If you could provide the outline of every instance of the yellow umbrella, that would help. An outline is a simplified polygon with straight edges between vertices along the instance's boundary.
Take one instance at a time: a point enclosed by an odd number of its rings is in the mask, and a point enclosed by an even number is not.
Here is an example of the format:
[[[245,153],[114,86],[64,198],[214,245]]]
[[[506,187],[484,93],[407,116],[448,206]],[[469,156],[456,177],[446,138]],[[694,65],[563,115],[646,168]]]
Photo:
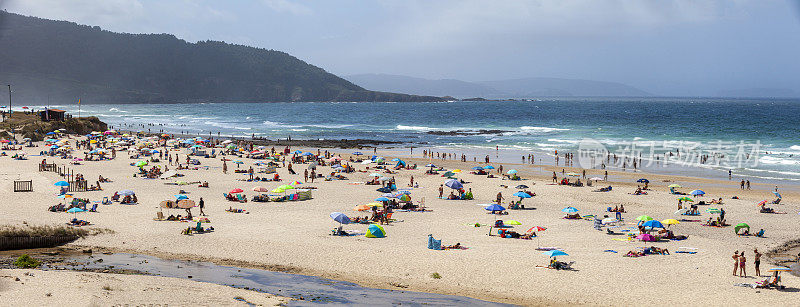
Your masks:
[[[662,221],[662,224],[669,225],[681,224],[680,223],[678,220],[674,219],[666,219]]]
[[[514,220],[511,220],[504,222],[504,224],[509,225],[520,225],[522,224],[518,221]]]
[[[455,169],[450,172],[456,173],[460,173],[463,172],[459,169]]]

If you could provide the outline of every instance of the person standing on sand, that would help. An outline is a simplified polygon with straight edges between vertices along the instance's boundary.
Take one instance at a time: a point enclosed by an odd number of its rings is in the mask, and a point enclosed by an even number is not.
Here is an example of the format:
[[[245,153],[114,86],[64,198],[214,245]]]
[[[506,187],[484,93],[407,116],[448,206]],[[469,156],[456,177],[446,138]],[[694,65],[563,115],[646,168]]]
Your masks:
[[[737,276],[737,274],[739,266],[739,263],[738,256],[739,258],[738,251],[739,250],[735,251],[733,256],[732,257],[734,261],[734,263],[733,276]]]
[[[496,197],[496,201],[499,206],[501,204],[503,199],[504,199],[502,195],[502,192],[498,192],[497,196]]]
[[[438,188],[439,196],[440,200],[443,196],[443,194],[444,188],[443,190],[443,185],[439,185],[441,186]]]
[[[740,189],[743,190],[744,190],[745,186],[745,181],[746,180],[742,179],[740,185]]]
[[[557,175],[555,171],[553,173],[552,179],[553,183],[556,183],[557,181]]]
[[[312,169],[310,174],[311,178],[311,182],[313,183],[315,179],[316,175],[315,169]]]
[[[250,166],[248,170],[248,172],[250,180],[253,180],[254,176],[254,171],[252,166]]]
[[[744,254],[744,251],[742,251],[739,257],[740,275],[742,277],[747,277],[746,270],[746,258]]]
[[[414,175],[410,176],[410,187],[413,187],[414,185],[414,178],[413,176]]]
[[[746,188],[747,190],[751,190],[751,185],[749,180],[747,180],[746,183]]]
[[[223,174],[227,174],[227,170],[228,170],[227,164],[225,160],[223,160]]]
[[[762,254],[760,253],[759,252],[757,248],[755,249],[754,250],[754,257],[755,273],[756,277],[760,277],[761,276],[760,271],[760,258]]]
[[[309,174],[308,169],[305,169],[304,172],[304,182],[308,182],[308,178]]]
[[[205,206],[203,198],[201,197],[199,201],[199,205],[200,213],[201,216],[205,216],[204,209]]]
[[[503,173],[503,167],[501,164],[498,169],[498,173],[501,174]]]
[[[582,172],[582,176],[585,180],[586,178],[586,172],[585,168]]]
[[[729,174],[728,172],[729,178],[729,180],[732,180],[732,170],[729,169]]]
[[[608,179],[608,171],[605,171],[604,176],[604,181],[607,181]]]

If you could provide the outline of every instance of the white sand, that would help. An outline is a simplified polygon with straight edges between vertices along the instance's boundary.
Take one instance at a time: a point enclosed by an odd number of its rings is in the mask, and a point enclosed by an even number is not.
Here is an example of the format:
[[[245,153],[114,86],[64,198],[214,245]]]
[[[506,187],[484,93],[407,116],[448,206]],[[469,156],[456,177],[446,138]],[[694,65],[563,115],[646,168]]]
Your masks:
[[[772,198],[767,186],[755,186],[749,193],[723,187],[734,183],[669,176],[622,174],[628,183],[645,176],[654,182],[649,196],[632,196],[635,184],[612,183],[614,190],[608,193],[592,193],[589,187],[578,188],[548,185],[549,178],[511,182],[467,174],[473,163],[446,162],[465,171],[461,176],[477,197],[475,201],[452,201],[437,199],[437,189],[443,178],[423,174],[424,168],[395,175],[399,186],[407,185],[411,174],[422,188],[413,190],[414,200],[424,198],[431,213],[394,212],[397,222],[385,227],[389,237],[378,239],[329,236],[331,229],[338,225],[327,216],[336,210],[352,216],[368,214],[352,211],[354,205],[365,204],[380,196],[376,186],[350,185],[350,181],[366,181],[369,173],[346,174],[348,181],[315,182],[314,200],[298,202],[236,204],[225,200],[221,194],[238,186],[250,197],[254,186],[277,187],[278,183],[251,183],[236,181],[246,174],[234,174],[235,164],[229,163],[229,174],[223,176],[219,159],[200,159],[211,170],[183,170],[181,181],[209,180],[211,189],[162,184],[169,181],[133,178],[134,169],[123,151],[116,160],[69,166],[93,181],[100,174],[115,181],[103,185],[104,191],[75,194],[95,201],[123,189],[135,190],[141,204],[100,206],[99,213],[81,213],[77,217],[91,221],[95,226],[115,230],[116,234],[88,237],[73,244],[105,247],[152,254],[216,260],[229,259],[302,273],[356,282],[364,285],[387,288],[406,285],[408,290],[438,292],[527,305],[566,304],[632,305],[646,301],[669,305],[793,304],[795,293],[734,287],[734,283],[754,283],[756,278],[731,277],[733,250],[746,250],[748,274],[753,274],[753,247],[763,252],[798,236],[798,192],[782,190],[784,205],[772,206],[786,215],[758,214],[755,202]],[[687,192],[699,187],[708,193],[705,199],[724,197],[729,224],[748,222],[754,232],[765,228],[767,238],[737,237],[731,228],[713,228],[690,222],[671,227],[678,234],[690,235],[688,240],[677,242],[620,242],[592,228],[592,222],[561,219],[564,206],[575,206],[583,214],[601,214],[610,205],[625,204],[629,226],[635,226],[635,217],[646,214],[660,220],[675,217],[676,197],[668,194],[663,178],[677,179]],[[57,203],[55,181],[62,180],[53,173],[38,173],[36,166],[43,157],[32,157],[27,161],[15,161],[5,157],[0,158],[0,174],[5,177],[0,184],[0,202],[6,205],[0,224],[49,224],[66,222],[73,214],[47,212],[46,207]],[[487,236],[488,227],[475,228],[464,224],[494,222],[494,217],[475,204],[490,203],[500,190],[509,201],[517,184],[526,184],[539,195],[523,202],[536,210],[513,211],[501,219],[522,221],[515,229],[523,232],[533,225],[547,227],[538,240],[503,239]],[[203,196],[215,233],[189,236],[179,234],[188,223],[153,221],[159,201],[172,198],[182,187],[194,201]],[[548,258],[535,249],[537,245],[560,247],[571,255],[558,260],[575,261],[576,271],[558,271],[535,267],[548,264]],[[630,249],[652,245],[669,249],[673,255],[630,258],[621,256]],[[428,233],[448,244],[462,243],[469,250],[435,251],[425,249]],[[11,179],[34,180],[34,193],[11,193]],[[278,170],[285,183],[291,180],[302,180],[303,165],[295,165],[298,175],[290,176],[283,167]],[[787,287],[800,288],[800,279],[785,273],[782,280]],[[230,206],[248,210],[251,214],[234,214],[223,211]],[[673,253],[681,247],[697,248],[695,255]],[[365,232],[366,225],[346,225],[345,230]],[[535,171],[516,165],[523,177],[529,178]],[[48,157],[48,161],[66,165],[66,161]],[[762,260],[762,275],[771,266]],[[440,273],[441,279],[430,278],[432,272]],[[244,158],[246,168],[254,162]],[[610,248],[620,253],[602,252]],[[601,171],[589,171],[591,177]],[[698,219],[708,219],[708,212]],[[741,200],[729,199],[736,194]]]

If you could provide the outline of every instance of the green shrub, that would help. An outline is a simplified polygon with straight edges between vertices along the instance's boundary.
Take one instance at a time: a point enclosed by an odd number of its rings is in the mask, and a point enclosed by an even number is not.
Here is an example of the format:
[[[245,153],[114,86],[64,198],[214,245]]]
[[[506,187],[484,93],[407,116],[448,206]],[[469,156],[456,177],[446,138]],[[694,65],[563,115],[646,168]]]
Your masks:
[[[13,264],[19,268],[35,268],[40,266],[41,262],[38,260],[31,257],[27,254],[22,254]]]

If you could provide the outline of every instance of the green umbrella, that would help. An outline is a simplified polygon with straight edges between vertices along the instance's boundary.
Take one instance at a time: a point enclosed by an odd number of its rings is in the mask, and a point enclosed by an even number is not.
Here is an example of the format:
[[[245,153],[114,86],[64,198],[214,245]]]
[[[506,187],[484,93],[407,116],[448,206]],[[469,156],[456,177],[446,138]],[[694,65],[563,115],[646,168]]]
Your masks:
[[[135,165],[135,166],[140,167],[142,167],[148,165],[148,162],[146,161],[138,161]]]
[[[739,230],[745,228],[749,230],[750,228],[750,226],[748,224],[744,223],[740,223],[736,225],[734,229],[736,234],[738,234]]]
[[[672,184],[667,187],[674,188],[680,188],[682,187],[678,184]]]
[[[642,221],[646,221],[653,220],[653,218],[649,216],[645,215],[643,215],[636,218],[636,220]]]
[[[690,198],[685,196],[678,199],[678,200],[690,202],[692,202],[694,201]]]

